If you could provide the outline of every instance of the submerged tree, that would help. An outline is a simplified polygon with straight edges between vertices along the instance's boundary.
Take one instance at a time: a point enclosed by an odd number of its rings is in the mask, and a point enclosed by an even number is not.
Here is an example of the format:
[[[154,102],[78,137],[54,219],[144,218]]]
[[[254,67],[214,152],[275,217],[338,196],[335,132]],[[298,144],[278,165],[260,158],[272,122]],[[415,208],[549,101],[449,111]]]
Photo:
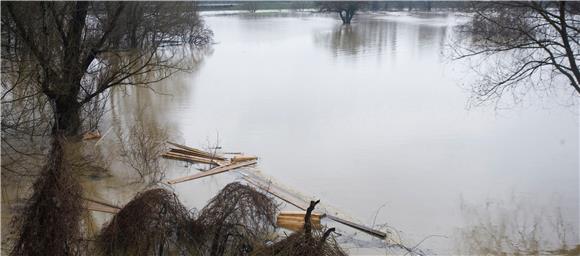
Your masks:
[[[65,142],[61,136],[57,136],[53,141],[48,160],[38,179],[33,186],[32,196],[27,202],[22,212],[15,216],[14,221],[15,235],[10,254],[15,256],[26,255],[78,255],[82,236],[81,232],[82,200],[82,191],[80,183],[76,180],[70,165],[65,157]]]
[[[2,130],[19,129],[23,126],[34,127],[39,125],[39,121],[52,120],[53,134],[62,131],[68,136],[79,134],[85,115],[95,114],[91,107],[104,97],[108,89],[115,86],[130,85],[145,86],[168,77],[177,71],[186,69],[181,62],[187,56],[177,51],[181,45],[201,46],[210,43],[212,35],[198,16],[195,3],[183,2],[80,2],[2,2],[2,84],[4,91],[2,96],[3,108],[16,103],[27,107],[22,109],[27,115],[3,112],[10,117],[2,120]],[[152,72],[157,72],[153,77],[142,76]]]
[[[350,24],[352,19],[357,11],[362,8],[365,3],[360,1],[323,1],[318,3],[320,11],[327,12],[334,12],[338,13],[344,25],[345,24]]]
[[[505,92],[524,93],[531,89],[551,89],[555,86],[562,86],[567,83],[577,97],[580,93],[580,71],[578,67],[578,60],[580,56],[580,5],[572,2],[486,2],[478,3],[474,6],[475,15],[472,21],[460,29],[466,36],[457,44],[455,49],[459,59],[475,57],[479,60],[495,61],[493,67],[478,64],[477,70],[481,73],[481,81],[473,86],[474,99],[479,103],[490,100],[498,100]]]

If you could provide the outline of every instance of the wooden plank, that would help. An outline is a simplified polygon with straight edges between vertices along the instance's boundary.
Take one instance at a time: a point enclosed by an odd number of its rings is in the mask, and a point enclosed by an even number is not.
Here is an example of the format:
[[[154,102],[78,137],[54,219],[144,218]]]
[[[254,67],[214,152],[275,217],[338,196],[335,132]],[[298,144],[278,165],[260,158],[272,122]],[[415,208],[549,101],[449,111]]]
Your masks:
[[[121,208],[113,205],[98,201],[93,199],[83,198],[84,200],[84,208],[88,210],[101,212],[115,214],[119,212]]]
[[[162,157],[172,159],[185,161],[192,162],[210,164],[216,164],[218,163],[214,160],[202,157],[187,155],[182,154],[173,152],[167,152],[162,154]]]
[[[285,202],[290,204],[296,207],[305,211],[306,211],[307,208],[294,201],[287,198],[278,194],[277,193],[272,191],[268,188],[262,185],[258,184],[257,183],[257,182],[245,176],[243,176],[243,179],[247,181],[249,183],[271,194]]]
[[[374,236],[378,238],[385,239],[387,236],[387,234],[381,231],[376,230],[353,222],[331,215],[326,215],[328,218],[345,225],[359,230],[364,232],[370,235]]]
[[[300,216],[305,217],[303,216],[307,213],[304,211],[281,211],[279,215],[284,216]],[[314,219],[316,217],[320,218],[324,216],[324,214],[322,213],[317,213],[313,212],[315,213],[311,213],[311,215]]]
[[[183,155],[192,156],[210,159],[215,160],[225,160],[225,158],[217,156],[208,156],[205,154],[199,154],[199,153],[183,149],[177,148],[171,148],[169,152],[174,153],[182,154]]]
[[[169,142],[166,142],[176,147],[190,151],[201,155],[205,155],[206,157],[210,157],[217,158],[221,160],[226,160],[224,157],[217,155],[209,153],[205,151],[194,148],[179,144],[167,141]]]
[[[233,157],[232,156],[231,161],[232,163],[236,162],[240,162],[252,160],[257,160],[258,158],[257,156],[245,155],[237,155]]]
[[[90,198],[82,197],[83,200],[91,202],[102,205],[107,206],[112,208],[121,209],[121,207],[108,203],[97,200]]]
[[[180,178],[168,181],[167,183],[170,184],[175,184],[191,180],[202,178],[208,176],[214,175],[239,168],[255,164],[258,162],[255,160],[251,160],[253,161],[249,161],[237,163],[233,163],[228,165],[220,166],[214,168],[204,172],[193,175]]]
[[[350,227],[364,232],[368,234],[382,239],[386,239],[386,233],[356,223],[343,219],[336,216],[325,214],[324,217],[327,217],[337,222],[341,223]],[[291,204],[300,209],[306,211],[306,207],[299,204],[269,189],[264,186],[257,184],[256,182],[245,176],[244,175],[244,179],[248,182],[275,196],[284,201]]]

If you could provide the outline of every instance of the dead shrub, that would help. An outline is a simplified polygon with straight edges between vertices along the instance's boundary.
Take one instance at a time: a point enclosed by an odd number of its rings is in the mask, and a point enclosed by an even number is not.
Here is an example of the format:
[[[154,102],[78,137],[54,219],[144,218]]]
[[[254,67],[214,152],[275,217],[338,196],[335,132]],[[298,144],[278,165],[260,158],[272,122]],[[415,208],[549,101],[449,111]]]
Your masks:
[[[275,231],[275,216],[278,210],[278,206],[273,199],[257,191],[253,188],[249,186],[235,182],[229,184],[222,189],[220,193],[210,200],[207,206],[203,208],[197,220],[200,225],[205,227],[206,242],[209,255],[248,255],[253,249],[263,245],[267,240]]]
[[[113,218],[103,229],[97,240],[97,245],[103,255],[166,255],[171,253],[191,255],[198,255],[200,251],[198,243],[201,234],[195,224],[190,213],[179,201],[175,194],[165,189],[157,188],[139,194],[116,214]]]

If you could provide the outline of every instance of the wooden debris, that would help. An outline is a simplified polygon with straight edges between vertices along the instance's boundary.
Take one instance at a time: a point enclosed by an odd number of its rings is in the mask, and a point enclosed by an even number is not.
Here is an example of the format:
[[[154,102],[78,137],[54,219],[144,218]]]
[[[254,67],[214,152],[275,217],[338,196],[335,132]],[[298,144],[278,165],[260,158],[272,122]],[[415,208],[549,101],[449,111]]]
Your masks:
[[[120,207],[106,203],[98,201],[93,199],[83,198],[84,200],[84,205],[85,209],[93,211],[115,214],[119,212],[120,211]]]
[[[306,212],[281,212],[277,217],[277,223],[276,221],[277,226],[296,232],[302,230],[304,227],[305,222],[304,221]],[[319,213],[313,213],[311,216],[311,223],[315,229],[321,229],[322,227],[320,223],[321,219],[324,215]]]
[[[207,158],[212,159],[217,159],[223,161],[227,159],[225,157],[214,154],[201,150],[183,145],[171,142],[166,142],[178,148],[183,152],[182,154],[192,155],[195,156]]]
[[[169,152],[163,153],[161,156],[165,158],[184,161],[189,162],[196,163],[213,164],[217,164],[216,160],[196,156],[188,155],[173,152]]]
[[[357,229],[375,237],[383,239],[386,239],[387,235],[386,233],[355,223],[332,215],[326,215],[328,218],[335,221],[350,227],[353,228]]]
[[[382,239],[386,238],[387,234],[381,231],[362,225],[340,218],[336,216],[326,214],[321,217],[327,217],[330,219],[350,227],[364,232],[368,234],[376,237]],[[244,175],[244,180],[253,185],[269,193],[285,202],[286,202],[300,209],[305,211],[307,209],[305,206],[278,193],[273,191],[273,190],[262,184],[258,184],[258,182]]]
[[[256,160],[252,160],[250,161],[241,162],[237,163],[233,163],[226,165],[216,167],[205,172],[200,173],[193,175],[180,178],[168,181],[167,183],[170,184],[175,184],[187,181],[196,179],[221,173],[243,167],[255,164],[258,162]]]
[[[90,131],[84,134],[83,136],[83,140],[92,140],[96,139],[101,138],[101,135],[99,131],[97,130],[93,131]]]
[[[231,161],[232,163],[239,162],[247,161],[252,160],[257,160],[258,158],[259,157],[248,155],[237,155],[233,157],[232,156]]]

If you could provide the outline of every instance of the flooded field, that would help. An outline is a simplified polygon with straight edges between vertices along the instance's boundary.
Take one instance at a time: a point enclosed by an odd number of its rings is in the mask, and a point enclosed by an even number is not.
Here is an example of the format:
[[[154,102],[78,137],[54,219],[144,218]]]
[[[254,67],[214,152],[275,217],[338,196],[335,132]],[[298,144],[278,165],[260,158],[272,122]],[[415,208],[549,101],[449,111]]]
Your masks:
[[[568,98],[544,98],[531,95],[522,102],[505,109],[493,104],[470,107],[470,69],[451,61],[448,47],[455,37],[454,28],[467,18],[461,15],[446,13],[418,14],[359,14],[351,26],[342,26],[335,16],[307,13],[270,12],[266,13],[203,14],[206,23],[214,32],[216,44],[195,59],[199,62],[195,71],[175,76],[160,83],[155,92],[144,90],[113,91],[110,100],[111,109],[103,125],[132,122],[140,115],[150,130],[161,130],[176,142],[201,148],[221,147],[221,151],[242,152],[259,156],[259,168],[263,174],[305,195],[318,199],[330,208],[336,209],[353,219],[370,226],[389,224],[410,247],[418,244],[427,251],[438,254],[454,253],[464,237],[461,232],[471,225],[492,222],[496,216],[505,221],[531,219],[546,223],[546,227],[561,218],[570,234],[565,239],[569,245],[578,244],[579,214],[579,124],[577,108],[564,105]],[[227,183],[239,179],[240,174],[226,173],[214,177],[178,184],[174,188],[185,206],[200,208]],[[111,177],[91,179],[85,185],[96,197],[118,204],[126,203],[142,186],[138,184],[128,185],[124,175],[116,173]],[[164,160],[167,177],[177,177],[196,172],[197,167]],[[384,249],[356,248],[373,246],[353,243],[347,246],[351,253],[384,254]],[[98,148],[115,147],[115,132],[104,129],[105,140]],[[540,235],[551,241],[559,238],[547,228]],[[355,231],[342,227],[343,239],[352,236]],[[108,220],[106,214],[97,213],[101,222]],[[357,235],[357,239],[371,241],[370,237]]]

